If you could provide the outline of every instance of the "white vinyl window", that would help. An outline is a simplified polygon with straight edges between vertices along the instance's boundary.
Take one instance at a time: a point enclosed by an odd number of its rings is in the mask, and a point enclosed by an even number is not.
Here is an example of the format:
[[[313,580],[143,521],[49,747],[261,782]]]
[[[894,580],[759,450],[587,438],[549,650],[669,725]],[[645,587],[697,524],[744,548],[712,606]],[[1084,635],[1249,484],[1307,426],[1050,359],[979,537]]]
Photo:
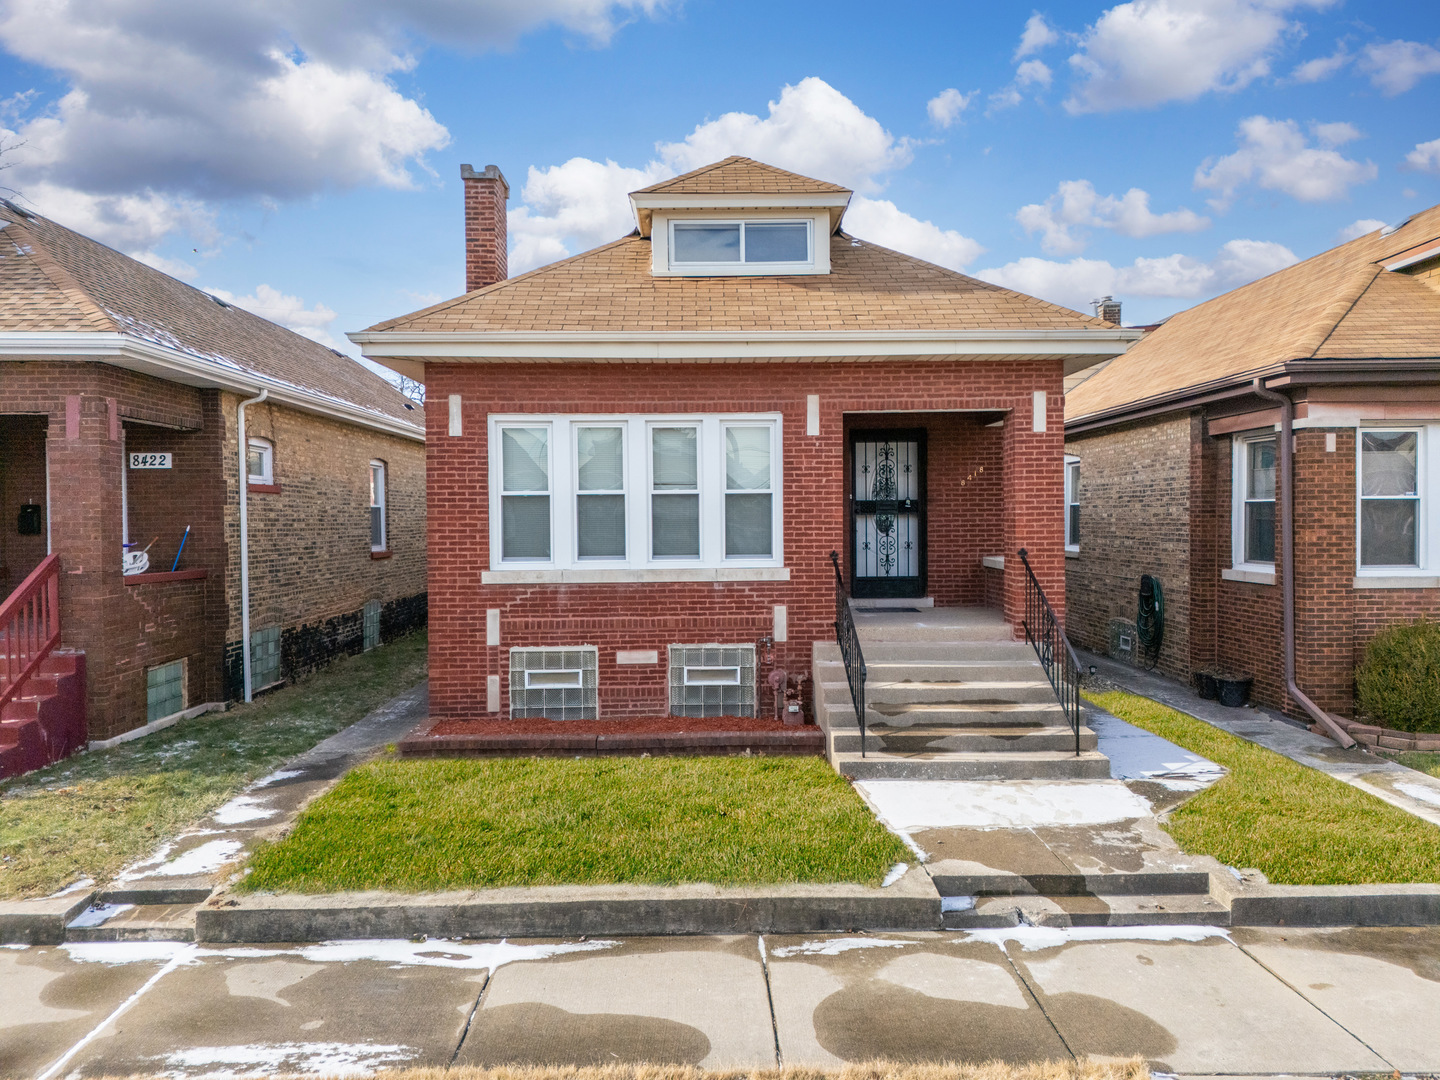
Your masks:
[[[270,442],[262,438],[249,438],[247,448],[247,483],[261,485],[272,485],[274,473],[273,467],[274,449]]]
[[[782,530],[779,416],[626,416],[491,417],[491,569],[624,569],[782,566]]]
[[[1272,432],[1257,436],[1241,437],[1234,439],[1232,495],[1232,564],[1235,569],[1251,569],[1273,572],[1277,545],[1276,502],[1278,467],[1278,440]]]
[[[1065,463],[1064,499],[1065,507],[1065,546],[1068,551],[1078,551],[1080,544],[1080,463],[1077,458],[1067,457]]]
[[[670,226],[670,263],[675,268],[732,266],[738,264],[778,267],[812,265],[813,224],[810,220],[790,221],[732,221],[671,221]]]
[[[1422,481],[1424,429],[1363,430],[1358,431],[1359,455],[1358,532],[1359,564],[1361,571],[1380,569],[1393,570],[1417,569],[1424,566]]]
[[[369,463],[369,503],[370,525],[370,544],[372,552],[383,552],[387,550],[386,519],[386,467],[384,462],[375,459]]]

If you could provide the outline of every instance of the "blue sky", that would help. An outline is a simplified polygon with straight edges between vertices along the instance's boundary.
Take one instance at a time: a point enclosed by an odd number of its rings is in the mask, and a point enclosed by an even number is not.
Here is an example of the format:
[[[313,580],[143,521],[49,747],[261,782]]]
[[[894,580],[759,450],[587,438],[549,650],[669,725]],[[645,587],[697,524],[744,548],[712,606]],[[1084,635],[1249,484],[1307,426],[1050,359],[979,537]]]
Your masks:
[[[353,352],[342,334],[462,291],[459,163],[498,164],[511,182],[512,273],[608,241],[629,230],[625,191],[735,152],[856,188],[846,227],[855,234],[1073,307],[1114,292],[1130,324],[1153,320],[1440,200],[1440,5],[1306,0],[1136,0],[1124,4],[752,3],[741,0],[408,0],[231,0],[223,6],[173,0],[6,0],[0,4],[0,124],[10,166],[0,177],[35,209],[313,337]]]

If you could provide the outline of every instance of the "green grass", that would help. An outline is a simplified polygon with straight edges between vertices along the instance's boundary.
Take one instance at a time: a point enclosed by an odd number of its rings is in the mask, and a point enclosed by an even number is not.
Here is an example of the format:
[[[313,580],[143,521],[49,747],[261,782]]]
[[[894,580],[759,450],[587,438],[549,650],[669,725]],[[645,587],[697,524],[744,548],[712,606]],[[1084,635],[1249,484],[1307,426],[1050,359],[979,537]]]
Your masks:
[[[242,886],[248,890],[327,892],[379,888],[402,891],[571,884],[708,882],[726,885],[811,882],[858,882],[877,886],[891,865],[911,858],[901,841],[882,827],[847,783],[820,758],[666,758],[390,760],[359,767],[307,809],[288,838],[257,852]]]
[[[80,754],[37,772],[0,783],[0,899],[46,895],[83,876],[103,882],[130,861],[150,854],[155,847],[227,801],[237,790],[423,680],[426,673],[426,635],[420,631],[364,654],[341,659],[302,681],[225,712],[202,715],[146,737],[110,749]]]
[[[1230,867],[1259,869],[1275,884],[1348,884],[1440,882],[1440,828],[1326,775],[1151,700],[1119,691],[1087,695],[1087,699],[1121,718],[1226,767],[1230,774],[1173,811],[1166,828],[1186,852],[1213,856]]]
[[[1436,777],[1440,779],[1440,752],[1382,752],[1384,756],[1414,770]]]

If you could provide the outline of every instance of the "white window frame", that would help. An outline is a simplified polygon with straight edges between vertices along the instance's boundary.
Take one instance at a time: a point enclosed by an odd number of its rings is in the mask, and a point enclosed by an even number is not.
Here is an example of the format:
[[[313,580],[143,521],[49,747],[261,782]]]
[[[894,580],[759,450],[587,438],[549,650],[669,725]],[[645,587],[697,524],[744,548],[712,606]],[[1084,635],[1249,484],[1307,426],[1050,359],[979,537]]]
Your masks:
[[[1440,499],[1432,498],[1428,489],[1431,477],[1440,475],[1440,464],[1431,459],[1440,453],[1440,423],[1377,423],[1359,425],[1356,431],[1355,556],[1357,578],[1396,578],[1432,576],[1440,563],[1440,531],[1440,521],[1432,520],[1440,514]],[[1417,434],[1417,454],[1416,499],[1418,503],[1416,529],[1416,565],[1364,565],[1362,545],[1363,473],[1363,435],[1367,433],[1411,433]]]
[[[376,553],[388,551],[387,489],[388,485],[388,471],[385,461],[374,459],[369,462],[368,471],[369,493],[368,510],[372,519],[374,510],[378,508],[380,512],[380,542],[378,546],[374,542],[373,520],[367,520],[371,537],[371,551]],[[377,486],[376,481],[377,469],[379,479],[377,500]]]
[[[628,424],[624,421],[604,421],[594,422],[574,421],[570,423],[569,458],[571,465],[571,489],[569,495],[571,514],[571,541],[576,564],[593,567],[625,566],[633,544],[630,509],[631,509],[630,458],[628,443]],[[625,503],[625,533],[626,553],[621,556],[579,556],[579,525],[578,500],[582,494],[621,494]],[[620,429],[622,438],[622,486],[619,490],[591,491],[582,492],[579,487],[579,446],[578,431],[582,428],[605,428]],[[554,518],[555,496],[552,492],[552,537],[554,532]],[[551,487],[555,486],[552,478]]]
[[[719,272],[743,266],[753,272],[759,270],[771,273],[782,274],[794,269],[807,270],[814,266],[815,233],[813,220],[808,217],[786,218],[694,218],[672,219],[667,223],[670,249],[670,267],[674,270]],[[729,262],[682,261],[675,256],[675,235],[677,227],[695,226],[739,225],[740,259]],[[806,242],[807,254],[805,259],[780,262],[759,262],[746,259],[746,233],[752,225],[803,225],[806,230]]]
[[[652,225],[652,274],[659,276],[697,277],[712,276],[762,276],[828,274],[830,270],[830,246],[831,224],[828,210],[757,210],[726,212],[656,210]],[[706,263],[677,261],[673,259],[674,245],[674,228],[676,224],[719,225],[740,224],[742,234],[742,257],[741,261]],[[747,262],[743,260],[745,225],[802,224],[807,226],[807,257],[805,261],[785,262]]]
[[[249,437],[247,443],[247,485],[274,485],[274,445],[269,440],[258,437]],[[250,451],[260,450],[262,454],[263,468],[261,476],[250,472]]]
[[[646,571],[731,570],[784,567],[783,423],[779,413],[747,414],[499,414],[489,417],[489,526],[491,571]],[[581,427],[616,426],[623,429],[625,466],[626,554],[623,559],[578,557],[576,430]],[[504,559],[503,553],[501,433],[507,428],[547,428],[548,432],[551,521],[550,559]],[[650,432],[658,427],[698,427],[700,518],[700,549],[698,557],[653,557],[650,495],[654,487]],[[772,555],[725,557],[725,489],[724,431],[728,425],[771,428]],[[555,469],[555,463],[569,461],[569,468]]]
[[[1067,552],[1078,553],[1080,549],[1079,536],[1072,536],[1072,521],[1071,506],[1078,507],[1079,502],[1074,489],[1075,478],[1079,475],[1081,463],[1078,457],[1066,455],[1064,459],[1064,547]]]
[[[1276,445],[1276,489],[1275,543],[1277,553],[1280,545],[1280,509],[1279,505],[1280,471],[1279,433],[1272,428],[1235,435],[1232,439],[1231,562],[1231,570],[1240,573],[1251,573],[1274,576],[1275,562],[1253,562],[1246,559],[1246,544],[1245,529],[1248,486],[1248,465],[1250,444],[1272,440]]]

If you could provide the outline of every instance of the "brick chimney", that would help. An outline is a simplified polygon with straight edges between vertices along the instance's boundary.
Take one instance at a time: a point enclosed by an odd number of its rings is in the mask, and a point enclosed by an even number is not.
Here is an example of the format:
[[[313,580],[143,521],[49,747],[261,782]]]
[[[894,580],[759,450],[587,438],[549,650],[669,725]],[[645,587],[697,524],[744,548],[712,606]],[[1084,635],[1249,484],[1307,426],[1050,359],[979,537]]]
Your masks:
[[[1092,302],[1097,317],[1110,324],[1117,326],[1121,326],[1121,302],[1110,296],[1106,296]]]
[[[508,183],[496,165],[487,165],[483,172],[476,172],[470,164],[461,164],[461,175],[464,194],[466,291],[471,292],[506,279],[508,275],[506,206],[509,192]]]

